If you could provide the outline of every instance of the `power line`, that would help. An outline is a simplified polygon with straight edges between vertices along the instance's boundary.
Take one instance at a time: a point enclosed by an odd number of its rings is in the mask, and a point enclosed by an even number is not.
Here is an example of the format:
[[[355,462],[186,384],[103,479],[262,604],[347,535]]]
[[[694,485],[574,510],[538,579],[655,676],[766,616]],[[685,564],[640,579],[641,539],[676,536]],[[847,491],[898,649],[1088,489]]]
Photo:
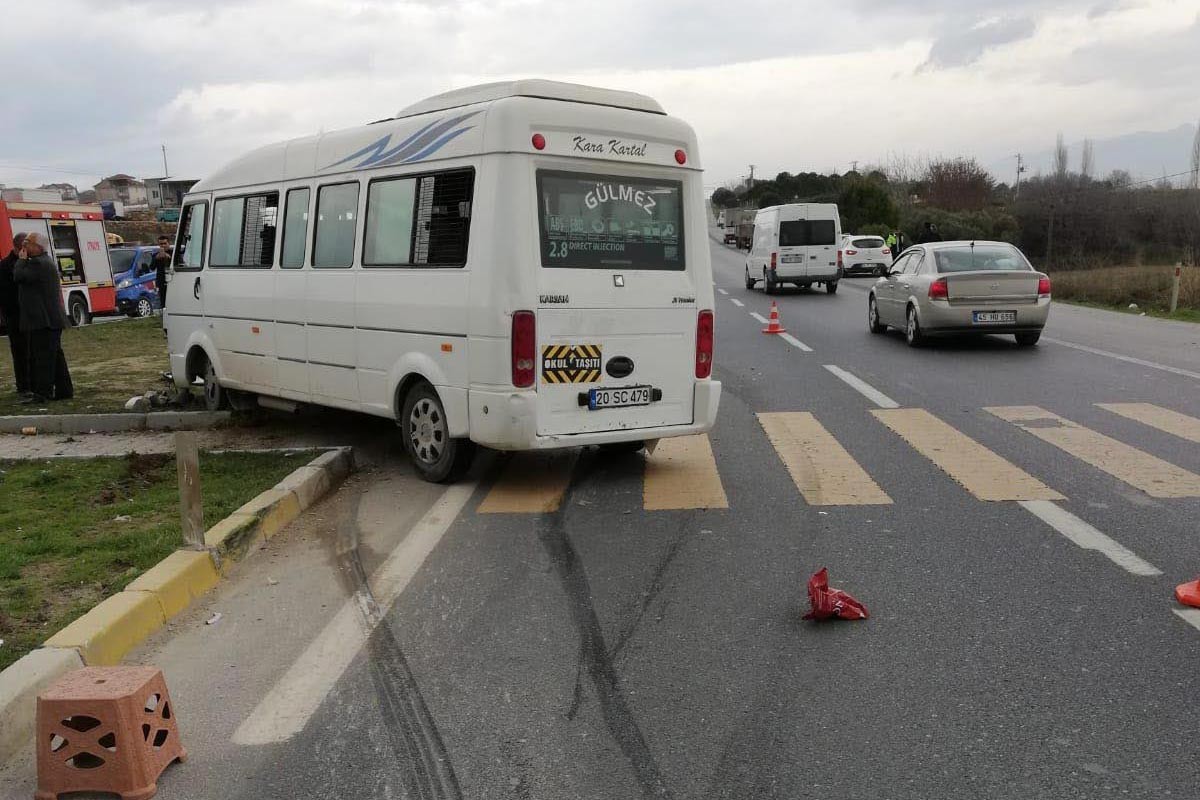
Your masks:
[[[0,162],[0,169],[7,169],[23,171],[29,171],[52,172],[63,174],[69,174],[90,176],[101,175],[105,174],[103,170],[89,170],[75,169],[45,165],[28,165],[16,164],[5,162]]]

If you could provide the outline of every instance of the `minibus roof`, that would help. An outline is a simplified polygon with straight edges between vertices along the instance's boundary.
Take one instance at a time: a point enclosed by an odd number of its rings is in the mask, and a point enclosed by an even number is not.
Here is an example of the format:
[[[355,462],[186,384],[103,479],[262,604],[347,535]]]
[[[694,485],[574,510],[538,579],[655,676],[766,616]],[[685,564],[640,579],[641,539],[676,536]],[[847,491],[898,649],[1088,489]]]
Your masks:
[[[406,107],[397,114],[396,119],[456,108],[511,97],[531,97],[612,107],[663,115],[666,113],[657,101],[647,96],[632,92],[606,89],[577,84],[539,79],[523,79],[477,85],[436,95]]]

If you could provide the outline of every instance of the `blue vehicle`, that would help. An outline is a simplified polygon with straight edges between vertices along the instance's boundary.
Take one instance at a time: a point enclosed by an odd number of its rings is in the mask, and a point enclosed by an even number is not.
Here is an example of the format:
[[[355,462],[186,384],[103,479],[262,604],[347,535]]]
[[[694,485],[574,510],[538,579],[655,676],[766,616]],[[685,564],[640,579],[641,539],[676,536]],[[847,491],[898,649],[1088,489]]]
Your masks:
[[[132,317],[149,317],[160,307],[153,261],[158,246],[140,246],[121,246],[109,248],[110,260],[116,288],[116,299],[118,311]]]

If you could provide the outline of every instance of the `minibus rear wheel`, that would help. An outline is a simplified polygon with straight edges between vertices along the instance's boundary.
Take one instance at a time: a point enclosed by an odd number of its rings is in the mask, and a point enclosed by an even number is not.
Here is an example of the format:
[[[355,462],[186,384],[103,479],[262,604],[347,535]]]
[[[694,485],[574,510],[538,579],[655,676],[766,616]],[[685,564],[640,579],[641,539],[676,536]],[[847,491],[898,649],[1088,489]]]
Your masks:
[[[475,446],[468,438],[450,438],[444,406],[432,386],[422,382],[412,388],[405,397],[400,420],[404,447],[421,477],[428,482],[447,483],[456,481],[466,473],[472,463]]]

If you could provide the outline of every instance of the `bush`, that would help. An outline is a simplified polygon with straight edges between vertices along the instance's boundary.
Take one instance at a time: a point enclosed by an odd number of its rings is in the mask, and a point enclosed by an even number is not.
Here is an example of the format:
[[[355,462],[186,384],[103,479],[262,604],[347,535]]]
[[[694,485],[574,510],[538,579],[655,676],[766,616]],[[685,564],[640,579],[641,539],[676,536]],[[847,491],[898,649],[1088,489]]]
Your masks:
[[[1144,310],[1168,311],[1174,268],[1169,266],[1153,267],[1141,266],[1137,267],[1121,267],[1055,272],[1051,274],[1053,295],[1056,299],[1080,301],[1122,308],[1134,303]],[[1179,304],[1180,309],[1200,309],[1200,267],[1186,267],[1182,271]]]

